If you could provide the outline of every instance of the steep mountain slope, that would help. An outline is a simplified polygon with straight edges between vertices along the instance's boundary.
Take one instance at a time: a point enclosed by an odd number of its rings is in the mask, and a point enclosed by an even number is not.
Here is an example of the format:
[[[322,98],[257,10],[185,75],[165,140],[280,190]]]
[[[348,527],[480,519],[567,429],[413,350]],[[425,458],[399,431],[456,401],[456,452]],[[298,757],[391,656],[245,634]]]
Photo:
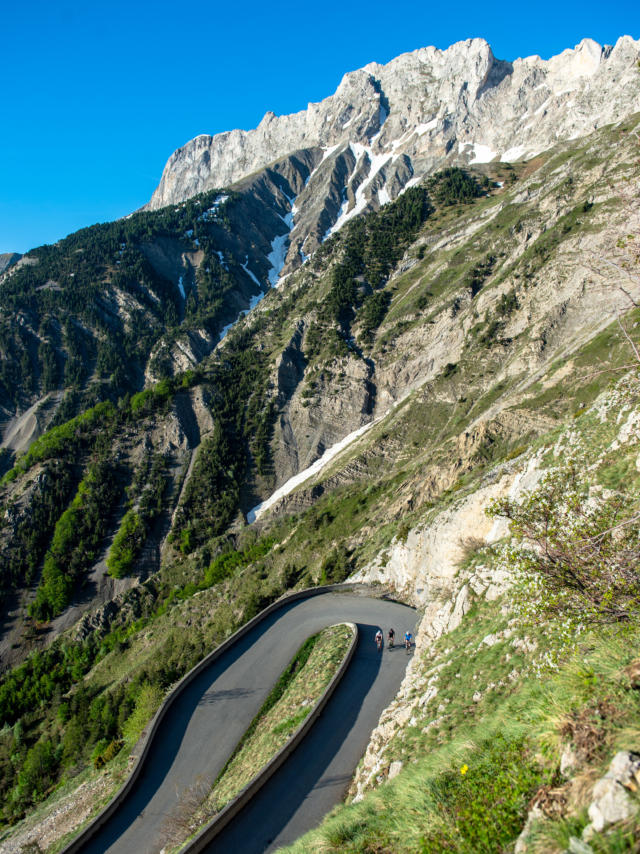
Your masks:
[[[69,417],[97,400],[124,393],[193,365],[209,353],[231,321],[255,303],[264,289],[301,265],[326,239],[352,217],[381,206],[427,175],[447,165],[523,158],[640,109],[637,81],[638,43],[624,36],[614,48],[602,48],[588,40],[545,63],[535,57],[510,64],[495,60],[488,45],[479,39],[460,43],[443,52],[428,48],[346,75],[334,96],[300,114],[278,118],[268,115],[258,130],[198,138],[173,155],[149,207],[176,206],[156,214],[136,214],[118,223],[85,229],[54,246],[35,249],[0,273],[0,345],[3,353],[0,390],[5,435],[21,431],[21,447],[56,418]],[[51,397],[27,432],[20,421],[29,408],[60,388],[74,388],[76,399],[66,400],[58,417]],[[201,191],[208,194],[196,203],[185,201]],[[4,446],[13,449],[17,442],[3,440]],[[234,193],[217,189],[232,184]]]
[[[248,180],[234,193],[214,191],[156,213],[138,213],[117,222],[85,228],[55,245],[34,249],[0,277],[0,408],[4,416],[3,447],[13,450],[27,448],[15,442],[16,433],[31,441],[53,420],[58,423],[96,402],[140,390],[145,385],[194,366],[209,354],[240,314],[255,305],[278,276],[283,262],[273,250],[291,207],[289,199],[302,188],[311,168],[303,155],[274,165]],[[64,389],[67,393],[56,415],[51,392],[59,405]],[[31,406],[39,417],[31,419],[31,431],[26,424]]]
[[[177,203],[211,187],[229,185],[295,151],[304,151],[314,165],[307,185],[296,201],[285,272],[295,268],[318,247],[325,234],[360,212],[375,209],[442,165],[521,160],[545,150],[558,141],[573,139],[640,109],[637,73],[640,44],[625,35],[611,48],[588,39],[546,62],[535,56],[510,63],[495,59],[487,42],[473,38],[442,51],[429,47],[398,57],[386,65],[372,63],[344,77],[334,95],[295,114],[278,117],[268,112],[254,131],[235,130],[212,136],[200,135],[175,152],[167,163],[160,183],[148,206],[152,209]]]
[[[488,675],[476,700],[455,685],[459,666],[472,648],[518,700],[523,683],[497,665],[482,638],[514,629],[509,592],[511,552],[485,549],[509,534],[507,524],[483,515],[490,499],[518,498],[570,452],[581,450],[584,473],[635,520],[638,482],[635,372],[617,392],[607,386],[635,366],[640,220],[638,141],[638,113],[519,163],[490,163],[438,170],[387,205],[346,222],[216,344],[221,332],[280,272],[289,225],[321,164],[322,150],[303,150],[221,191],[85,232],[26,256],[2,280],[14,314],[5,331],[54,338],[64,324],[81,323],[88,356],[111,343],[125,356],[123,379],[95,377],[91,362],[71,403],[48,400],[58,424],[7,464],[1,490],[0,573],[3,603],[0,774],[6,851],[35,840],[55,847],[105,800],[126,774],[128,755],[169,685],[237,626],[287,589],[353,577],[371,580],[424,608],[419,650],[403,690],[376,733],[352,791],[360,798],[415,759],[442,746],[435,775],[445,767],[449,748],[469,735],[460,722],[496,709]],[[511,844],[525,824],[527,800],[549,781],[528,761],[538,747],[519,744],[509,761],[528,769],[498,845]],[[420,850],[422,829],[400,837],[374,823],[365,799],[358,851],[380,832],[391,850]],[[574,649],[559,642],[563,615],[541,611],[538,643],[547,635],[555,667]],[[429,679],[446,669],[450,708],[432,715]],[[543,657],[526,664],[528,628],[515,634],[517,662],[518,673],[545,672]],[[291,482],[338,442],[344,447],[306,480]],[[426,840],[435,852],[452,839],[449,830]],[[200,354],[188,346],[201,327],[209,336]],[[481,748],[479,787],[494,767]],[[108,297],[115,339],[102,327]],[[631,48],[624,39],[602,62]],[[340,831],[322,840],[340,850]],[[281,499],[255,510],[281,486]],[[215,263],[215,282],[204,276]]]
[[[18,253],[0,253],[0,274],[4,272],[11,266],[19,261],[22,256]]]

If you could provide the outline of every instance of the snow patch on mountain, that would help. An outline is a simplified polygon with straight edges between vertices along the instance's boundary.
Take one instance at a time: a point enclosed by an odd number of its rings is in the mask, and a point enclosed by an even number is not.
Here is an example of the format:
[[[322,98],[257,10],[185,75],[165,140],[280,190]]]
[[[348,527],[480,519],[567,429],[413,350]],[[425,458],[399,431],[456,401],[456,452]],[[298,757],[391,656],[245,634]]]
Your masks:
[[[325,451],[323,455],[310,466],[292,477],[279,488],[267,499],[254,507],[247,514],[247,520],[249,524],[253,523],[281,498],[287,495],[297,487],[320,471],[338,454],[366,432],[378,421],[376,420],[368,423],[349,434],[340,441]]]
[[[380,154],[374,154],[372,145],[367,146],[356,142],[351,142],[350,147],[356,161],[347,185],[348,187],[354,177],[364,164],[364,158],[368,159],[369,169],[367,176],[358,187],[355,194],[355,201],[353,207],[349,210],[349,198],[345,198],[338,214],[336,221],[327,231],[324,239],[335,233],[347,222],[364,211],[370,201],[365,193],[382,168],[390,161],[392,156],[387,150]]]
[[[269,284],[273,287],[278,287],[280,280],[280,275],[285,264],[287,254],[289,246],[289,241],[291,232],[294,226],[294,219],[296,211],[295,203],[296,197],[290,197],[283,191],[281,191],[291,206],[290,210],[286,215],[277,214],[287,227],[287,232],[281,235],[276,235],[272,241],[271,246],[271,251],[267,257],[271,265],[268,275]]]
[[[437,117],[428,122],[419,124],[413,131],[416,135],[421,136],[436,128],[438,124]]]
[[[526,153],[526,148],[523,146],[514,146],[503,153],[501,157],[501,162],[509,162],[518,160],[524,157]]]
[[[291,220],[288,224],[289,230],[285,234],[274,237],[271,246],[271,251],[268,256],[268,260],[271,265],[268,275],[269,284],[273,287],[277,287],[280,275],[285,263],[288,247],[289,236],[292,225]]]
[[[243,316],[242,312],[237,319],[226,325],[222,329],[219,335],[218,343],[220,342],[225,338],[228,333],[235,325],[238,321]]]
[[[299,229],[289,238],[279,234],[271,244],[269,282],[275,286],[303,259],[298,249],[306,239],[306,254],[354,217],[383,203],[387,196],[395,198],[410,185],[447,166],[527,159],[562,141],[578,138],[605,124],[617,122],[640,110],[637,63],[640,58],[640,42],[624,35],[614,47],[603,47],[589,39],[549,60],[534,56],[509,62],[497,60],[484,39],[467,39],[443,51],[431,46],[400,56],[385,65],[374,63],[344,76],[334,95],[299,112],[278,117],[269,111],[254,131],[234,130],[212,136],[201,135],[171,155],[149,208],[178,203],[202,191],[229,186],[285,158],[306,159],[305,190],[300,196]],[[345,168],[343,154],[350,148],[359,162],[351,169]],[[220,194],[206,215],[214,217],[226,194]],[[274,194],[275,209],[282,211],[282,186]],[[289,232],[293,223],[283,216]]]
[[[221,194],[215,198],[210,208],[209,208],[200,215],[199,220],[208,221],[216,218],[219,211],[219,207],[227,201],[229,197],[227,194]]]
[[[262,285],[254,273],[249,269],[248,264],[249,258],[247,254],[245,262],[241,266],[242,268],[257,286],[262,290]]]
[[[235,320],[224,326],[219,335],[218,343],[222,341],[233,327],[261,302],[265,295],[265,292],[261,291],[250,298],[249,306],[248,309],[241,311]],[[246,270],[250,276],[254,275],[248,270]]]
[[[498,154],[488,145],[477,143],[472,143],[473,151],[473,156],[469,163],[487,163],[493,160]]]

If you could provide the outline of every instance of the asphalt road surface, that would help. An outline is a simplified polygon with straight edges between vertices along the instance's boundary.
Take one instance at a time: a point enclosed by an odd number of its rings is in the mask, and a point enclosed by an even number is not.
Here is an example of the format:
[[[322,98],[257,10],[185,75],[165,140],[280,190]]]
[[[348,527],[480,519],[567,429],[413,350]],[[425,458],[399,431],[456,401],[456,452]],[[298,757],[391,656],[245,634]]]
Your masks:
[[[395,627],[397,639],[416,624],[416,611],[401,604],[350,593],[327,593],[289,604],[267,617],[195,679],[174,702],[156,733],[149,757],[132,791],[111,819],[81,849],[88,854],[135,852],[139,854],[158,854],[166,844],[166,820],[179,806],[180,796],[192,785],[214,780],[281,673],[306,638],[330,624],[346,621],[357,623],[361,635],[356,652],[342,680],[311,732],[266,785],[210,845],[209,851],[248,854],[270,851],[290,842],[315,825],[332,806],[341,800],[380,714],[398,690],[409,659],[401,646],[379,653],[373,640],[377,628]]]

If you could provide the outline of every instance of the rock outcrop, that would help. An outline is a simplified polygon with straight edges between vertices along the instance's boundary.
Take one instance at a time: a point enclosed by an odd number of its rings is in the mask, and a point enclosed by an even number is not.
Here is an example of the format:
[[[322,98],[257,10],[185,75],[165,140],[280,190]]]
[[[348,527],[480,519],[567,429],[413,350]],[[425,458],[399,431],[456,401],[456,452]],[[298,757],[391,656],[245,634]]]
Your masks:
[[[546,61],[534,56],[509,62],[496,59],[484,39],[472,39],[454,44],[444,52],[431,46],[400,56],[385,65],[373,63],[345,75],[335,94],[294,114],[279,117],[269,111],[255,130],[233,130],[212,136],[200,135],[177,150],[169,159],[148,207],[154,209],[179,202],[207,189],[231,185],[295,152],[307,163],[306,185],[295,196],[286,272],[298,266],[327,235],[359,212],[376,208],[399,195],[403,189],[447,163],[476,164],[496,160],[511,161],[528,158],[563,140],[574,139],[640,110],[640,43],[625,35],[613,46],[602,47],[590,38]]]
[[[583,833],[583,838],[587,840],[596,832],[604,830],[608,825],[628,819],[638,811],[637,801],[634,797],[640,783],[640,755],[634,752],[620,751],[615,755],[605,776],[596,783],[593,790],[593,799],[588,811],[591,822]]]
[[[0,253],[0,275],[20,260],[22,256],[21,254],[13,252],[8,253]]]

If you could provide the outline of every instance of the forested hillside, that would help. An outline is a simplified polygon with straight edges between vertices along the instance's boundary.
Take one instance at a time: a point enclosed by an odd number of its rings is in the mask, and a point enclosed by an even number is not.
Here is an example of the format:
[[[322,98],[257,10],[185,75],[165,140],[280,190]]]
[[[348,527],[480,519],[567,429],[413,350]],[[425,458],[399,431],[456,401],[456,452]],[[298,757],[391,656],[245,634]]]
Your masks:
[[[238,191],[213,190],[161,211],[140,211],[115,222],[87,227],[52,245],[33,249],[0,276],[0,405],[9,424],[33,403],[53,394],[58,403],[53,414],[53,423],[61,423],[99,401],[112,400],[195,365],[211,352],[226,329],[268,289],[274,261],[269,257],[274,239],[284,229],[282,217],[290,208],[289,198],[308,171],[303,163],[292,169],[287,162],[242,183]]]
[[[371,850],[416,851],[505,851],[522,832],[533,797],[559,787],[555,749],[562,737],[579,748],[586,719],[609,702],[622,709],[593,723],[606,746],[575,760],[593,784],[617,748],[634,749],[639,714],[635,695],[596,668],[605,643],[635,642],[637,591],[637,374],[639,174],[636,116],[523,162],[442,168],[386,205],[348,222],[216,342],[259,290],[247,268],[267,281],[269,249],[281,226],[258,218],[257,194],[219,190],[167,208],[81,231],[55,246],[32,251],[1,278],[3,403],[8,413],[50,391],[61,397],[52,425],[21,455],[8,455],[1,486],[0,591],[3,612],[0,752],[1,844],[38,843],[54,852],[122,782],[135,742],[171,686],[213,646],[287,590],[356,577],[421,607],[424,621],[402,696],[374,739],[351,790],[363,803],[338,816],[299,850]],[[572,727],[538,716],[535,742],[526,731],[527,703],[542,702],[535,678],[550,674]],[[248,523],[251,511],[335,444],[370,425],[326,466]],[[562,824],[564,838],[581,833],[591,788],[582,798],[565,793],[562,810],[544,815]],[[589,537],[600,546],[579,579],[567,554]],[[209,342],[180,366],[171,347],[187,332]],[[542,552],[525,550],[547,519],[556,539],[542,540]],[[578,621],[586,596],[591,617],[570,640],[563,621]],[[594,653],[584,670],[576,663],[582,642]],[[618,671],[634,657],[615,646]],[[588,586],[606,566],[608,584]],[[291,209],[291,197],[283,195],[280,223]],[[406,827],[399,819],[415,808],[418,817]],[[412,776],[429,790],[418,800]],[[555,509],[565,485],[566,512]],[[497,736],[498,719],[515,721]],[[540,607],[526,615],[527,596]]]

